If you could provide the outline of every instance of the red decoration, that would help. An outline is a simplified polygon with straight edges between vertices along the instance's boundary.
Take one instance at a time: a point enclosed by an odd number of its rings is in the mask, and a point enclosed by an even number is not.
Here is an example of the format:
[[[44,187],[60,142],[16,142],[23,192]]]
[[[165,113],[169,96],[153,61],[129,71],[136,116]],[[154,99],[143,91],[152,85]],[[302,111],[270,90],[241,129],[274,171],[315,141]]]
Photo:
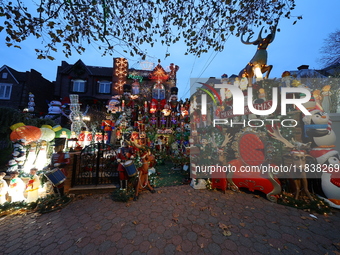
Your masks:
[[[199,82],[197,82],[205,86],[211,90],[215,95],[218,99],[220,103],[221,106],[222,104],[222,100],[220,94],[211,86],[205,83]]]
[[[154,80],[159,80],[159,81],[163,80],[167,80],[169,79],[169,75],[168,75],[160,64],[158,64],[152,72],[152,73],[149,74],[149,79]]]
[[[239,142],[239,151],[241,159],[248,165],[256,166],[262,164],[265,160],[265,150],[264,145],[260,138],[257,135],[253,134],[245,134]]]
[[[241,172],[240,168],[246,166],[240,159],[236,159],[229,162],[230,165],[236,169],[235,173],[228,175],[228,178],[231,178],[235,185],[239,188],[245,188],[249,189],[249,191],[253,192],[256,190],[260,191],[266,194],[269,200],[273,199],[274,200],[281,191],[281,188],[277,188],[281,186],[279,179],[276,177],[270,177],[268,173],[261,174],[260,172],[251,172],[247,173]],[[275,167],[275,165],[270,164],[270,166]]]
[[[16,123],[10,127],[12,131],[12,132],[10,135],[10,140],[13,141],[23,139],[25,139],[27,144],[31,142],[36,141],[41,138],[41,132],[40,128],[32,126],[27,126],[23,123]]]

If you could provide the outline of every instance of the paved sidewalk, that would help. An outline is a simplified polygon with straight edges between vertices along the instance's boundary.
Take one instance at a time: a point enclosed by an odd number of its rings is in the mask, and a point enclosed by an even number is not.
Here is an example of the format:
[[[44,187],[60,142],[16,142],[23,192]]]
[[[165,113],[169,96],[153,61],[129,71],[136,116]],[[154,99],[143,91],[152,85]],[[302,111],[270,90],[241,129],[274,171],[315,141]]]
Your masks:
[[[64,209],[41,215],[32,214],[12,216],[0,218],[0,240],[1,254],[49,254],[206,254],[340,254],[340,211],[334,210],[333,215],[327,216],[317,215],[317,220],[308,213],[297,209],[275,204],[261,197],[256,197],[250,194],[228,191],[224,194],[218,191],[195,190],[188,186],[184,186],[158,188],[156,193],[143,192],[138,200],[125,203],[111,201],[110,194],[89,196],[72,202]]]

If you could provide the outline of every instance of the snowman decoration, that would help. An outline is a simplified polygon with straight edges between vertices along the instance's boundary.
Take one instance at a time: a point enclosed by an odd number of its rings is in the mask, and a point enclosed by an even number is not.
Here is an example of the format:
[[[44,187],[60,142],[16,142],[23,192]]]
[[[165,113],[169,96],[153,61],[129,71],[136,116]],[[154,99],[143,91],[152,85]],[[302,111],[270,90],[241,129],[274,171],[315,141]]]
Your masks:
[[[61,107],[62,105],[60,101],[54,100],[52,101],[50,101],[48,105],[49,106],[48,110],[48,114],[44,117],[47,118],[54,118],[58,115],[62,116],[61,115],[62,112]]]
[[[34,112],[35,103],[34,100],[34,96],[35,98],[34,93],[33,95],[30,91],[29,95],[28,110],[28,112]]]
[[[49,103],[48,113],[51,114],[61,114],[62,110],[61,112],[61,102],[56,100],[54,100]]]
[[[71,127],[71,131],[73,131],[78,135],[80,134],[82,130],[88,130],[87,126],[83,120],[83,118],[84,114],[80,111],[79,97],[77,96],[79,95],[73,94],[71,95],[70,96],[70,102],[71,100],[70,107],[71,112],[70,115],[68,117],[71,121],[72,122]],[[87,112],[88,109],[87,108],[85,112]]]
[[[16,160],[15,159],[11,159],[11,161],[10,159],[8,163],[7,166],[8,164],[7,172],[13,172],[18,170],[18,164]]]
[[[13,141],[13,148],[12,159],[7,163],[8,167],[7,172],[11,172],[15,171],[19,169],[20,170],[24,164],[26,159],[26,152],[24,146],[24,145],[26,141],[25,139],[18,139],[20,140]]]

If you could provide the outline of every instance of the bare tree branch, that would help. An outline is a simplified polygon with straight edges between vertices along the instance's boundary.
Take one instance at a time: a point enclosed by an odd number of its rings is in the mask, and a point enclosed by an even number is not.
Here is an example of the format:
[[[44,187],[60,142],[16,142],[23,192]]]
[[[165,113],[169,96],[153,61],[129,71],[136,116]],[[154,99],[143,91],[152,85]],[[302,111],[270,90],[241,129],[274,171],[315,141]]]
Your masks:
[[[98,47],[105,54],[110,54],[115,50],[112,45],[124,45],[131,55],[146,55],[139,47],[146,43],[152,47],[157,41],[169,47],[182,38],[187,47],[185,54],[193,54],[199,56],[211,49],[218,51],[223,50],[225,42],[230,34],[238,36],[244,32],[251,31],[253,27],[265,26],[269,27],[277,22],[280,17],[291,19],[291,12],[295,7],[295,0],[264,0],[260,1],[248,0],[201,0],[197,1],[189,0],[128,0],[41,0],[37,3],[33,0],[19,0],[15,1],[7,0],[2,0],[0,7],[0,30],[7,34],[6,41],[7,46],[19,47],[20,43],[29,37],[35,37],[43,42],[43,49],[36,49],[39,58],[53,58],[49,53],[61,48],[66,57],[70,56],[75,49],[79,53],[86,51],[82,43],[101,43]],[[293,19],[300,19],[300,16]]]

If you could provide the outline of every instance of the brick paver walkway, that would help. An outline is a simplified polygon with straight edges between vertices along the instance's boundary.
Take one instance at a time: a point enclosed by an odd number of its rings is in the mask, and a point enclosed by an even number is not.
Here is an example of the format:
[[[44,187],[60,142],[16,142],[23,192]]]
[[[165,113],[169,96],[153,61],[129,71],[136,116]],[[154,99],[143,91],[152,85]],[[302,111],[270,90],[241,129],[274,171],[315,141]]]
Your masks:
[[[340,254],[340,212],[336,209],[331,216],[316,215],[316,219],[307,212],[273,203],[261,197],[256,197],[251,194],[239,193],[228,191],[224,194],[218,191],[195,190],[188,186],[158,188],[156,193],[143,192],[137,202],[122,203],[111,201],[110,194],[89,196],[72,202],[64,209],[41,215],[31,214],[4,217],[0,219],[0,226],[1,230],[0,239],[1,254],[109,254],[246,254]]]

